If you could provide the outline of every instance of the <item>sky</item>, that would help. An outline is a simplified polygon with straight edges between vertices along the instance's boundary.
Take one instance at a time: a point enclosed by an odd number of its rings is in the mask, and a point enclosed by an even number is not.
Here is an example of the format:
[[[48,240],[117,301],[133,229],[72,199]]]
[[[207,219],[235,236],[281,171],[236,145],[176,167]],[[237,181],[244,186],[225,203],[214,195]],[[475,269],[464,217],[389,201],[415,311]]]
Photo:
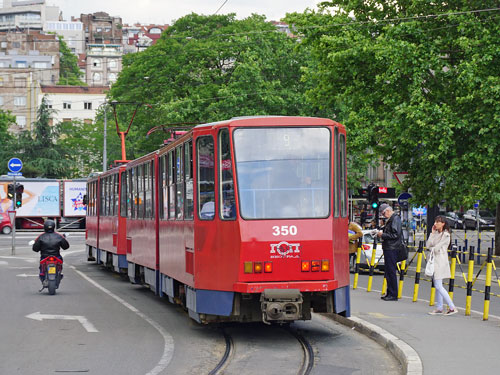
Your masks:
[[[82,13],[87,14],[103,11],[112,16],[118,16],[122,18],[123,23],[132,24],[137,22],[145,24],[171,24],[177,19],[187,14],[194,13],[208,15],[213,14],[222,6],[218,14],[236,13],[238,20],[247,17],[253,13],[265,15],[268,20],[278,20],[285,16],[287,12],[302,12],[308,7],[314,9],[319,0],[190,0],[63,0],[46,0],[46,4],[59,6],[65,20],[71,20],[71,15],[78,19]]]

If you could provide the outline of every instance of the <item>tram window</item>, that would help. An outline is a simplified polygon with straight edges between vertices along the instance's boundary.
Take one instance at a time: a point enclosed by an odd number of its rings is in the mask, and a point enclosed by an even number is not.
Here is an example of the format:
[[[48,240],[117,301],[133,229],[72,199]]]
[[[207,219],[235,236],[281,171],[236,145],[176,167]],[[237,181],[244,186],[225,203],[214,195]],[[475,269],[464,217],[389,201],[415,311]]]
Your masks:
[[[150,162],[147,162],[147,163],[143,165],[144,171],[144,195],[143,193],[144,199],[144,218],[151,218],[151,199],[150,195],[151,193],[151,189],[150,185],[151,183]]]
[[[337,217],[339,216],[339,164],[338,159],[339,151],[338,153],[339,147],[339,139],[338,128],[335,128],[334,145],[335,149],[334,158],[334,216]]]
[[[185,193],[185,197],[184,218],[187,220],[192,220],[194,216],[193,215],[194,208],[193,185],[193,169],[192,146],[192,142],[190,141],[185,143],[184,148],[184,178],[185,184],[184,189]]]
[[[105,206],[105,179],[101,179],[100,182],[100,206],[101,210],[100,214],[101,216],[105,216],[106,215]]]
[[[198,137],[197,144],[197,170],[198,192],[198,214],[200,219],[205,220],[211,220],[214,218],[215,210],[215,187],[214,158],[214,142],[211,136]]]
[[[137,198],[137,218],[139,219],[143,219],[144,217],[144,170],[143,165],[139,165],[137,168],[137,176],[138,186],[136,200]]]
[[[158,164],[159,162],[159,172],[158,176],[159,178],[158,182],[159,192],[158,196],[159,198],[158,207],[159,213],[158,211],[159,217],[160,219],[164,219],[165,210],[163,205],[164,203],[164,198],[163,193],[164,195],[165,179],[165,171],[165,155],[164,155],[159,158]]]
[[[176,160],[176,210],[175,215],[176,213],[176,219],[181,220],[183,217],[184,188],[183,179],[183,154],[182,150],[183,150],[182,146],[176,147],[176,152],[175,156]]]
[[[240,214],[243,219],[284,219],[307,218],[324,218],[329,216],[331,203],[331,153],[332,135],[328,128],[321,127],[287,128],[237,128],[233,134]]]
[[[168,160],[169,166],[168,164],[169,172],[168,180],[169,182],[169,219],[175,219],[175,182],[174,178],[175,174],[174,151],[170,151],[168,155]]]
[[[126,172],[122,172],[120,176],[121,176],[121,181],[120,202],[120,216],[122,217],[126,217],[127,215],[127,174]]]
[[[127,173],[127,217],[132,219],[133,215],[133,209],[134,205],[133,198],[133,183],[132,170],[128,170]]]
[[[136,199],[138,194],[137,191],[138,187],[137,182],[137,167],[133,167],[131,171],[132,175],[131,174],[132,186],[131,202],[132,202],[131,218],[136,218],[137,216],[137,208],[138,204]]]
[[[222,219],[234,219],[236,216],[236,210],[233,179],[232,166],[232,162],[229,133],[228,129],[222,129],[219,133],[219,175],[220,197],[220,215]]]
[[[154,167],[153,161],[150,161],[147,165],[147,167],[149,171],[149,178],[146,182],[147,186],[146,204],[147,206],[148,218],[153,218],[154,216],[154,188],[155,176],[153,167]]]
[[[338,155],[339,163],[339,180],[340,186],[341,214],[342,218],[347,216],[347,201],[346,178],[346,153],[345,146],[346,148],[345,140],[345,136],[342,134],[340,134],[339,147],[339,157]]]
[[[118,216],[118,209],[119,195],[118,191],[119,187],[118,175],[117,172],[114,176],[114,196],[113,200],[114,204],[113,216]]]

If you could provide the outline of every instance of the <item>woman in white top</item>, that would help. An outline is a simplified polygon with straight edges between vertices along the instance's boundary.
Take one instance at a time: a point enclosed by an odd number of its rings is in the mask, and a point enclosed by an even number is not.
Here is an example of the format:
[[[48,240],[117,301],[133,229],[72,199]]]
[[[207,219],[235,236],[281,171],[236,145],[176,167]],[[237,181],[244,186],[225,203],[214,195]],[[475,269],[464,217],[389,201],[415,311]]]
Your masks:
[[[431,315],[443,314],[443,298],[449,308],[445,315],[452,315],[459,312],[442,284],[442,280],[451,276],[447,250],[451,241],[450,229],[443,216],[437,216],[434,224],[432,228],[432,232],[425,245],[434,257],[434,272],[433,279],[435,288],[437,292],[436,299],[437,300],[436,309],[430,312]]]

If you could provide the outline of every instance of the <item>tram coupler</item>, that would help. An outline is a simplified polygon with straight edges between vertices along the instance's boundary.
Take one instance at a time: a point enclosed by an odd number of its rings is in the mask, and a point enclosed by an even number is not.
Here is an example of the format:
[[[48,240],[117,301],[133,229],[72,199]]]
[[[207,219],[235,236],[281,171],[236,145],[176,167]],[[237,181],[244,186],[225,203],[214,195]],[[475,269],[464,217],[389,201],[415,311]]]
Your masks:
[[[262,293],[260,299],[263,323],[270,324],[273,322],[282,322],[298,320],[302,318],[302,312],[303,298],[301,292],[297,289],[265,289]]]

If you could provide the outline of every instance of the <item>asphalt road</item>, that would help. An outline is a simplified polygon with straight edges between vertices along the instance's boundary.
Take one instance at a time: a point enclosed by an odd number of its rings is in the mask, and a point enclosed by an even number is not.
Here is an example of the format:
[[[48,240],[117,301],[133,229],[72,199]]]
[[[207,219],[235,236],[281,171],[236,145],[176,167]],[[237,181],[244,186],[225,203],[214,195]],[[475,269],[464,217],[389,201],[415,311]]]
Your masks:
[[[297,339],[281,328],[262,324],[235,324],[220,326],[203,326],[192,321],[182,309],[156,296],[145,287],[133,285],[103,267],[86,261],[83,233],[71,233],[68,239],[71,245],[70,249],[64,252],[64,278],[55,296],[49,296],[46,290],[39,294],[40,283],[38,276],[38,254],[32,252],[28,243],[37,233],[17,233],[16,254],[11,256],[11,236],[0,236],[0,296],[2,303],[0,314],[0,355],[0,374],[24,374],[85,373],[101,375],[118,374],[150,375],[157,374],[207,374],[217,365],[225,350],[223,329],[233,337],[234,350],[224,374],[296,374],[302,351]],[[392,356],[370,339],[333,321],[315,315],[312,321],[295,323],[291,326],[303,335],[312,345],[314,352],[314,366],[312,374],[401,374],[401,367]]]

